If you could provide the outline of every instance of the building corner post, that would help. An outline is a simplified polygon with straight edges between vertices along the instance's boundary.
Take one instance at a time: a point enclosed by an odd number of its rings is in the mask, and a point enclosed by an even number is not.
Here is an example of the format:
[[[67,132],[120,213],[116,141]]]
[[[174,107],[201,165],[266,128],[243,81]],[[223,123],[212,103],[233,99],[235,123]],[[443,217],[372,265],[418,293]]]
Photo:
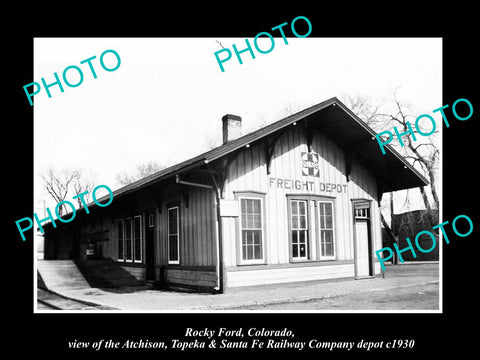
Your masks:
[[[226,284],[226,280],[224,267],[223,256],[223,249],[222,222],[220,208],[220,201],[221,197],[220,194],[221,190],[213,174],[210,172],[214,185],[212,189],[214,193],[215,203],[216,223],[217,221],[216,232],[216,282],[215,293],[221,294],[225,293]]]

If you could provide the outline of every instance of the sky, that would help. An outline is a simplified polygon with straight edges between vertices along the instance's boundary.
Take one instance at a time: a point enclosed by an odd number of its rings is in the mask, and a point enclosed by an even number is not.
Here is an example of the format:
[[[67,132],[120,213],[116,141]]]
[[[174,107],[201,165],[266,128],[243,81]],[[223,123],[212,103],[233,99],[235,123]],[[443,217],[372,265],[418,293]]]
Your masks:
[[[375,102],[385,103],[391,100],[392,90],[397,89],[397,97],[410,105],[413,114],[432,114],[432,110],[442,106],[442,38],[288,38],[288,46],[281,37],[276,39],[274,49],[269,54],[259,54],[254,47],[255,60],[247,52],[242,55],[243,65],[234,56],[223,64],[225,71],[221,71],[214,54],[224,47],[232,50],[232,43],[242,50],[245,46],[245,38],[34,38],[34,81],[40,83],[43,77],[47,84],[54,82],[54,72],[58,74],[64,87],[63,94],[56,85],[50,87],[51,99],[43,88],[34,98],[34,209],[43,214],[44,203],[53,210],[55,204],[42,189],[39,175],[50,166],[60,169],[65,167],[78,168],[94,177],[96,185],[105,184],[113,190],[119,187],[114,178],[123,171],[133,175],[138,164],[152,161],[169,166],[208,150],[209,139],[221,137],[221,117],[227,113],[242,116],[244,133],[262,123],[269,123],[283,118],[287,106],[303,109],[335,96],[341,99],[346,95],[360,95],[369,97]],[[78,87],[69,87],[63,83],[62,75],[65,68],[72,65],[79,66],[85,79]],[[122,61],[116,71],[104,71],[99,62],[100,55],[106,50],[115,50]],[[106,67],[113,68],[117,60],[110,52],[104,58]],[[80,61],[96,56],[91,62],[97,76],[95,80],[88,66]],[[68,70],[68,79],[72,84],[79,81],[75,70]],[[260,49],[268,48],[267,38],[259,42]]]

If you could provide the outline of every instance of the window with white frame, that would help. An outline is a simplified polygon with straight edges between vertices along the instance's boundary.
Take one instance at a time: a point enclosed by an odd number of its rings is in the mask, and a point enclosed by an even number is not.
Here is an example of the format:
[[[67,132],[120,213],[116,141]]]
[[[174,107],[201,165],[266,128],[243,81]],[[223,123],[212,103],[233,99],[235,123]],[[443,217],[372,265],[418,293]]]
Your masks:
[[[355,219],[370,219],[370,209],[367,207],[364,206],[369,206],[369,204],[366,204],[359,208],[355,208]],[[360,206],[362,206],[361,204]]]
[[[287,199],[289,223],[289,233],[290,261],[294,262],[299,261],[310,261],[333,260],[336,258],[335,249],[335,199],[316,195],[297,194],[287,194]]]
[[[334,219],[333,202],[329,201],[318,201],[319,225],[319,235],[320,255],[320,259],[335,259],[334,234]]]
[[[241,238],[240,247],[240,263],[245,264],[264,263],[264,248],[263,203],[262,198],[240,197],[240,208],[241,212],[240,221],[240,234]]]
[[[120,219],[117,223],[117,244],[118,244],[117,248],[118,252],[117,254],[117,258],[120,262],[124,260],[124,221]]]
[[[142,219],[141,214],[132,218],[121,219],[117,221],[117,257],[118,261],[142,263],[143,257],[143,253]]]
[[[134,262],[141,262],[142,260],[142,231],[141,216],[135,216],[133,219],[133,252],[134,252],[133,256]]]
[[[172,207],[168,209],[168,264],[179,264],[179,207]]]
[[[132,218],[128,218],[124,220],[124,224],[125,242],[125,261],[130,262],[132,262]]]

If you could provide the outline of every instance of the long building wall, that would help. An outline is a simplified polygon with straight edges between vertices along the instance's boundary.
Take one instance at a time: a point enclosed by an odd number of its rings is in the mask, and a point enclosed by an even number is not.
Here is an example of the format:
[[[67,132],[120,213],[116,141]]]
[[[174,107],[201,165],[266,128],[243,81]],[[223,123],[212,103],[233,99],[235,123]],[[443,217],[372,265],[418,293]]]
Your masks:
[[[348,182],[345,152],[325,136],[317,131],[311,139],[311,151],[318,153],[318,176],[302,174],[302,158],[308,151],[306,135],[302,128],[292,126],[276,140],[270,162],[270,173],[267,175],[267,141],[260,141],[239,151],[229,164],[224,190],[224,199],[238,207],[237,215],[222,217],[223,262],[228,272],[226,276],[228,286],[242,286],[262,282],[273,283],[285,280],[316,279],[354,276],[355,270],[354,266],[355,254],[352,198],[371,200],[371,224],[373,249],[381,248],[381,230],[375,178],[357,162],[353,161]],[[104,237],[97,243],[97,252],[103,257],[118,259],[118,220],[141,216],[142,236],[142,261],[138,263],[119,262],[123,267],[139,278],[145,278],[146,248],[146,230],[149,214],[154,213],[154,243],[153,247],[155,280],[174,285],[182,285],[204,289],[212,288],[217,285],[216,267],[217,261],[217,230],[215,198],[213,190],[186,186],[181,186],[172,182],[163,184],[136,192],[114,201],[109,208],[101,209],[101,214],[89,214],[84,216],[79,224],[80,236],[76,241],[80,243],[79,256],[84,257],[89,237]],[[321,261],[318,238],[318,199],[331,200],[334,205],[334,239],[335,255],[328,265],[306,267],[294,270],[291,259],[288,200],[289,196],[302,196],[307,200],[310,237],[308,261]],[[249,195],[262,197],[264,226],[263,233],[266,271],[262,272],[262,266],[241,272],[247,266],[240,266],[239,197]],[[179,264],[168,264],[168,208],[178,206],[180,217]],[[72,248],[73,227],[56,233],[58,258],[68,258],[76,255]],[[284,268],[270,269],[278,264]],[[377,263],[374,272],[378,273]],[[334,269],[330,266],[340,266]]]

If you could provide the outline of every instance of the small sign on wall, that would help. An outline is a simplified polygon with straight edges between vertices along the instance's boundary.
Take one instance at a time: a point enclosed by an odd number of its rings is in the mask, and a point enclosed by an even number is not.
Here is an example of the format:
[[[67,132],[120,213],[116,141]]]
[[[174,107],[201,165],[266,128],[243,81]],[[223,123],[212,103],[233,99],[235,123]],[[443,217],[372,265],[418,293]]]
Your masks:
[[[220,202],[220,216],[225,217],[238,217],[239,215],[238,202],[237,200],[229,200],[221,199]]]
[[[302,157],[301,159],[302,161],[302,175],[305,176],[314,176],[319,177],[319,158],[318,153],[312,152],[308,153],[304,152],[301,153]]]

